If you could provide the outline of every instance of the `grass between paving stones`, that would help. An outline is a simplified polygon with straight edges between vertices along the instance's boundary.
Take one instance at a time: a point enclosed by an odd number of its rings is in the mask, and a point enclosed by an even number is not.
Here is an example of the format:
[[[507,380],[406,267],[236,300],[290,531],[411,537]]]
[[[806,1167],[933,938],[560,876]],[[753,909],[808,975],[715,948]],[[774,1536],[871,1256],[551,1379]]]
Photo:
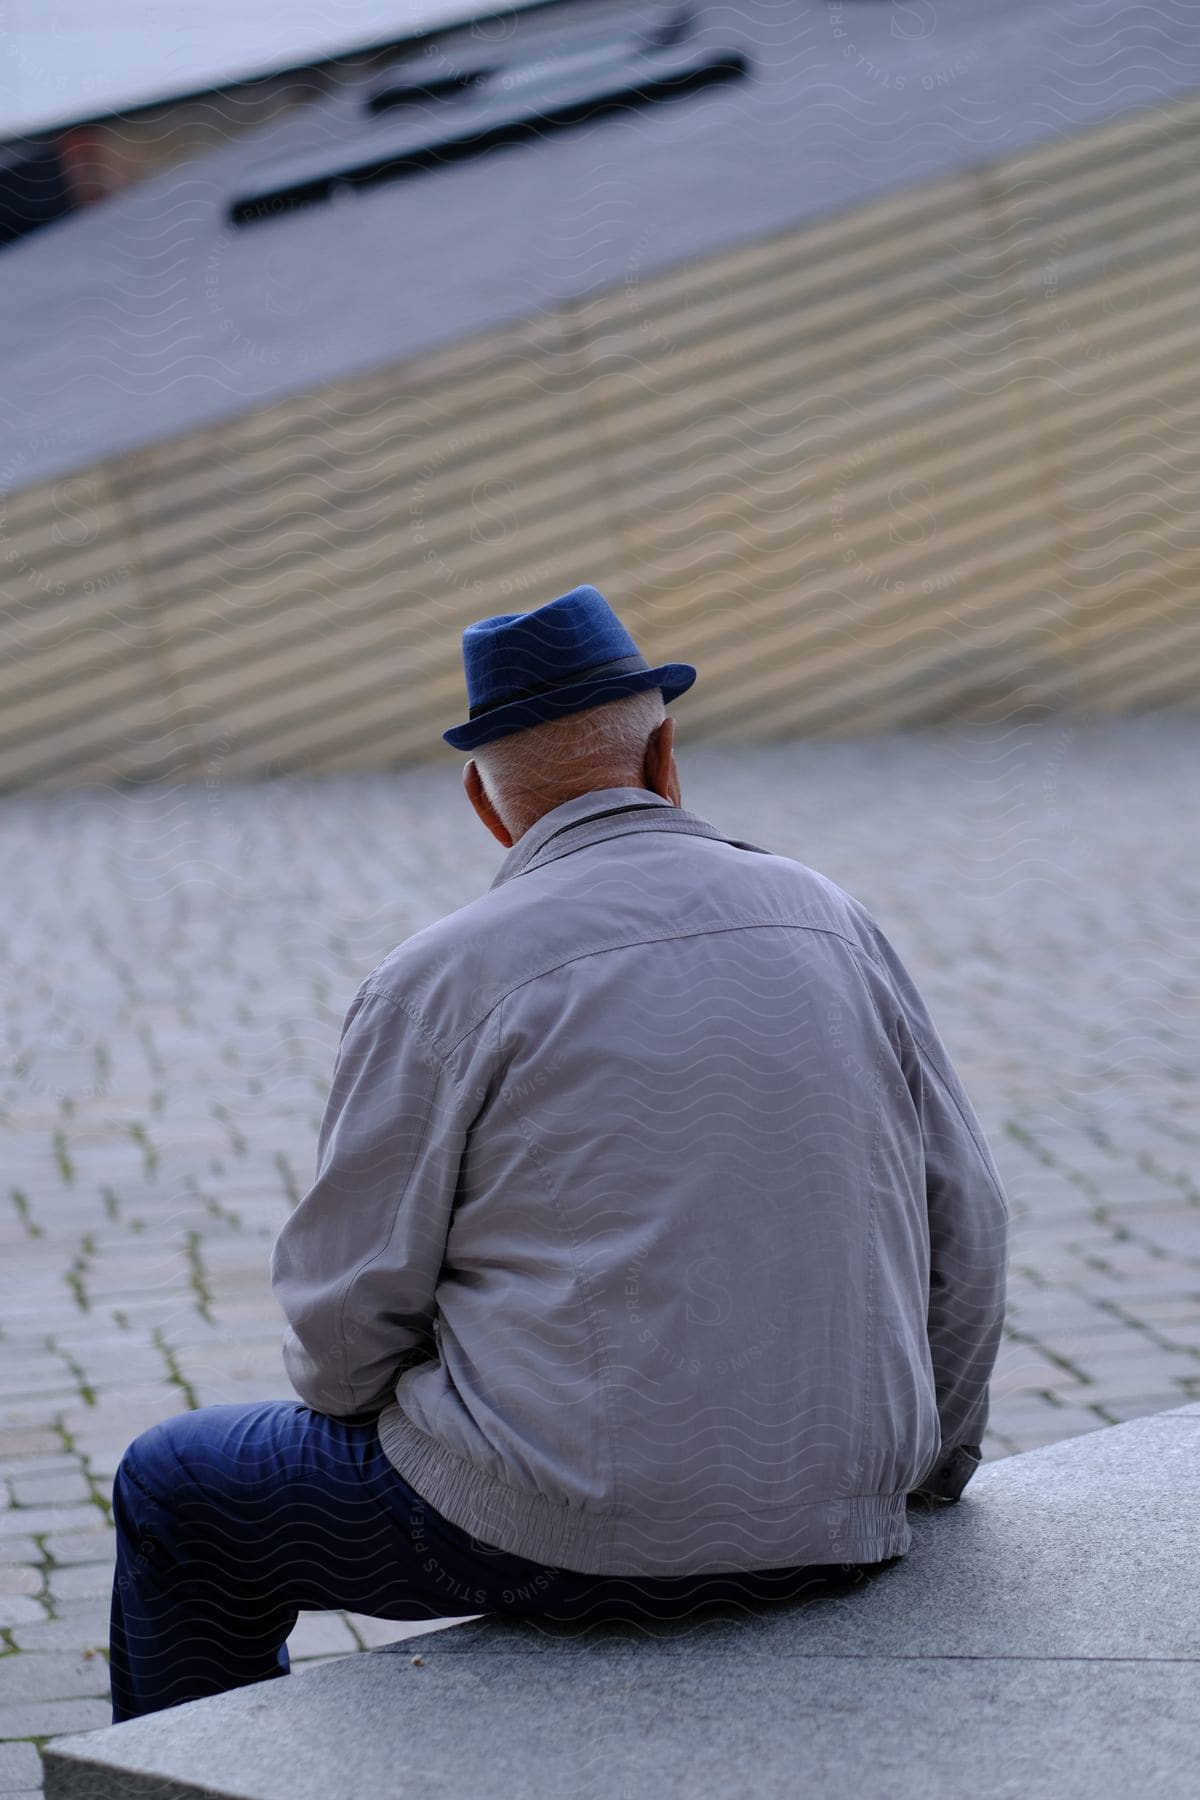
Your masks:
[[[75,1176],[75,1169],[69,1153],[65,1134],[60,1127],[53,1133],[53,1145],[56,1162],[61,1176],[65,1183],[73,1183]]]
[[[95,1407],[97,1403],[96,1391],[89,1382],[85,1369],[71,1353],[58,1345],[53,1334],[47,1334],[44,1340],[45,1346],[51,1353],[61,1358],[77,1381],[80,1395],[86,1406]]]
[[[37,1531],[30,1534],[39,1554],[36,1569],[40,1584],[38,1591],[29,1597],[45,1608],[48,1621],[57,1621],[64,1617],[51,1584],[51,1578],[55,1573],[70,1568],[88,1565],[74,1565],[60,1561],[54,1554],[47,1543],[48,1531]],[[13,1635],[18,1626],[0,1628],[0,1639],[3,1643],[0,1653],[0,1660],[8,1656],[23,1654]],[[112,1526],[111,1509],[102,1504],[100,1508],[108,1527]],[[94,1652],[90,1649],[80,1652],[89,1659]],[[22,1511],[21,1503],[14,1503],[11,1510]],[[96,1500],[97,1496],[93,1488],[92,1500]]]
[[[152,1342],[162,1355],[167,1368],[167,1378],[184,1396],[187,1402],[186,1410],[197,1410],[200,1405],[194,1390],[183,1374],[179,1367],[176,1353],[166,1342],[160,1327],[155,1327],[151,1334]]]
[[[20,1219],[26,1230],[31,1237],[40,1237],[44,1235],[43,1227],[32,1219],[28,1198],[23,1191],[14,1187],[10,1192],[10,1196]]]
[[[95,1237],[89,1232],[82,1236],[77,1254],[65,1272],[64,1279],[70,1288],[81,1311],[86,1312],[91,1311],[91,1302],[86,1279],[97,1253]]]
[[[281,1151],[276,1153],[274,1160],[282,1181],[286,1195],[293,1210],[303,1197],[290,1163],[284,1153]]]
[[[153,1175],[158,1165],[158,1154],[151,1141],[145,1126],[140,1123],[130,1123],[127,1128],[130,1135],[143,1151],[143,1173],[148,1177]]]
[[[202,1257],[200,1233],[192,1227],[185,1232],[185,1251],[188,1268],[188,1284],[196,1298],[197,1310],[207,1323],[216,1324],[211,1308],[213,1293],[207,1279]]]
[[[229,1107],[221,1102],[212,1102],[210,1109],[212,1115],[219,1120],[228,1135],[233,1153],[239,1156],[248,1155],[250,1148],[249,1142],[235,1125]]]
[[[1083,1369],[1060,1352],[1045,1343],[1033,1333],[1023,1331],[1018,1327],[1005,1325],[1004,1336],[1008,1340],[1034,1349],[1046,1359],[1081,1381],[1086,1381],[1087,1377]],[[1052,1389],[1032,1389],[1028,1391],[1038,1394],[1039,1398],[1046,1399],[1051,1396]]]
[[[61,1413],[54,1416],[52,1427],[61,1440],[65,1452],[77,1458],[90,1490],[90,1502],[100,1510],[107,1528],[112,1529],[114,1522],[111,1501],[105,1493],[97,1478],[92,1472],[89,1465],[90,1460],[77,1446],[73,1435],[66,1426]],[[39,1534],[31,1534],[37,1542]]]

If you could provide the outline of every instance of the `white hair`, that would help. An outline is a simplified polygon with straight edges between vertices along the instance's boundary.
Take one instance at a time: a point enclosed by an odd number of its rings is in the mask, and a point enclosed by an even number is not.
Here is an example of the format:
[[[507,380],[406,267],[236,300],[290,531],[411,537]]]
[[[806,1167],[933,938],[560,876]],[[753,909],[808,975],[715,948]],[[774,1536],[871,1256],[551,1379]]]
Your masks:
[[[515,839],[547,811],[573,796],[608,786],[641,786],[648,738],[666,715],[661,688],[652,688],[537,724],[494,740],[474,751],[474,760],[495,809]]]

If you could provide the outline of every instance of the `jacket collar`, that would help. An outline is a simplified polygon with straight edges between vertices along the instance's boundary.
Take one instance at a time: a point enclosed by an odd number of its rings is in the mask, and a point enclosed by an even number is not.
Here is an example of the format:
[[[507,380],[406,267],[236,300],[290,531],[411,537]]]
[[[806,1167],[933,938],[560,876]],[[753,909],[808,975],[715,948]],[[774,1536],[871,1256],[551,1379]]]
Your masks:
[[[510,879],[579,848],[618,835],[648,829],[676,831],[718,839],[755,851],[761,847],[728,838],[708,821],[641,787],[612,787],[577,796],[550,810],[531,826],[506,854],[490,886],[492,890]]]
[[[636,787],[612,787],[576,796],[552,809],[533,824],[506,854],[492,883],[492,888],[523,872],[537,861],[552,859],[539,855],[552,839],[554,853],[569,846],[563,841],[570,837],[570,849],[590,840],[590,834],[573,829],[593,820],[607,824],[611,821],[603,815],[622,814],[631,821],[638,816],[631,809],[660,807],[676,812],[669,801],[647,789]]]

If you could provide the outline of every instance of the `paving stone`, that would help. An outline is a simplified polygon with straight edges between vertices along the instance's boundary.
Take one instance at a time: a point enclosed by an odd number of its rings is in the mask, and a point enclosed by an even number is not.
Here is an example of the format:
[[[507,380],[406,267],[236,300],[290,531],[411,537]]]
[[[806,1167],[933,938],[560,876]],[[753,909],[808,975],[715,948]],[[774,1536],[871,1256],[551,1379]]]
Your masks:
[[[1022,1356],[1007,1356],[998,1361],[991,1385],[991,1393],[998,1417],[1000,1406],[1006,1402],[1019,1405],[1034,1394],[1055,1393],[1072,1393],[1082,1385],[1080,1375],[1041,1355],[1026,1346]]]
[[[72,1453],[58,1456],[19,1458],[0,1463],[0,1478],[50,1475],[79,1470],[80,1458]]]
[[[1064,1441],[1064,1437],[1082,1435],[1082,1430],[1078,1429],[1068,1433],[1053,1429],[1046,1430],[1024,1429],[1012,1435],[1012,1449],[1014,1454],[1023,1454]],[[1098,1417],[1094,1422],[1095,1428],[1102,1428],[1105,1422]]]
[[[66,1601],[101,1598],[108,1599],[111,1595],[113,1571],[113,1562],[106,1561],[74,1564],[55,1569],[49,1575],[49,1590],[56,1608]]]
[[[77,1468],[74,1472],[65,1471],[49,1474],[40,1473],[11,1479],[9,1485],[14,1500],[21,1506],[33,1506],[91,1500],[91,1491],[86,1478]]]
[[[1143,1398],[1109,1398],[1099,1403],[1105,1413],[1117,1424],[1142,1419],[1160,1414],[1172,1407],[1174,1402],[1159,1395]]]
[[[18,1649],[23,1652],[38,1653],[52,1651],[79,1652],[89,1649],[95,1651],[106,1650],[108,1646],[109,1618],[107,1609],[93,1609],[84,1618],[73,1612],[66,1617],[42,1620],[36,1623],[15,1626],[10,1634]]]
[[[42,1602],[28,1595],[0,1593],[0,1626],[7,1627],[25,1626],[36,1623],[48,1617],[47,1609]]]
[[[1035,1421],[1040,1429],[1043,1424],[1048,1429],[1056,1425],[1062,1439],[1099,1428],[1106,1423],[1095,1411],[1086,1406],[1074,1401],[1048,1408],[1044,1420]]]
[[[1179,1349],[1189,1349],[1200,1353],[1200,1319],[1186,1323],[1168,1323],[1160,1320],[1155,1323],[1155,1331],[1167,1344]]]
[[[358,1643],[343,1617],[338,1613],[302,1612],[295,1628],[288,1639],[289,1655],[298,1658],[330,1655],[337,1652],[352,1652],[359,1649]]]
[[[396,1621],[376,1618],[372,1616],[348,1613],[344,1615],[356,1636],[367,1649],[377,1648],[390,1643],[405,1641],[412,1637],[428,1635],[432,1631],[459,1624],[459,1620],[429,1621]]]
[[[1138,1311],[1147,1322],[1157,1326],[1167,1324],[1175,1326],[1189,1324],[1200,1325],[1200,1294],[1191,1297],[1185,1296],[1144,1297],[1139,1303]]]
[[[42,1778],[41,1758],[35,1745],[26,1743],[0,1743],[0,1792],[7,1796],[19,1795],[23,1791],[40,1791]]]
[[[1071,1393],[1072,1400],[1090,1405],[1104,1404],[1109,1400],[1162,1396],[1164,1407],[1179,1405],[1190,1397],[1186,1387],[1172,1371],[1159,1369],[1151,1358],[1128,1366],[1123,1371],[1111,1370],[1077,1386]]]
[[[0,1658],[0,1705],[21,1700],[48,1701],[107,1695],[109,1691],[108,1669],[104,1658],[95,1652],[90,1658],[79,1653],[24,1652]]]
[[[1065,1358],[1090,1371],[1093,1365],[1134,1361],[1147,1357],[1161,1362],[1164,1352],[1163,1345],[1145,1331],[1126,1326],[1113,1331],[1082,1333],[1040,1331],[1036,1344],[1046,1351]]]
[[[30,1699],[9,1703],[0,1701],[0,1739],[51,1735],[89,1731],[111,1723],[111,1703],[94,1698],[47,1700]]]
[[[37,1398],[48,1405],[57,1402],[69,1404],[79,1399],[79,1383],[66,1371],[62,1371],[53,1376],[37,1376],[27,1379],[15,1378],[9,1383],[0,1382],[0,1406],[14,1400],[23,1402]]]
[[[62,1442],[57,1433],[49,1429],[30,1429],[0,1428],[0,1457],[6,1466],[14,1459],[50,1456],[62,1450]]]
[[[1155,1265],[1156,1280],[1140,1279],[1136,1281],[1125,1276],[1109,1276],[1099,1271],[1083,1270],[1089,1292],[1123,1313],[1139,1318],[1146,1302],[1159,1298],[1171,1301],[1186,1300],[1194,1309],[1197,1285],[1197,1272],[1183,1269],[1169,1263]]]
[[[56,1563],[67,1565],[78,1563],[113,1563],[116,1550],[116,1532],[104,1527],[96,1531],[58,1534],[48,1534],[45,1540],[47,1550]]]
[[[40,1566],[32,1564],[2,1563],[0,1567],[0,1597],[7,1595],[33,1595],[39,1592],[43,1584],[43,1572]]]
[[[60,1506],[33,1506],[26,1508],[10,1508],[0,1512],[0,1555],[3,1551],[5,1538],[56,1531],[60,1532],[94,1527],[96,1520],[103,1517],[94,1505],[64,1504]]]
[[[33,1537],[7,1536],[0,1539],[0,1568],[15,1565],[35,1563],[41,1560],[41,1548]]]

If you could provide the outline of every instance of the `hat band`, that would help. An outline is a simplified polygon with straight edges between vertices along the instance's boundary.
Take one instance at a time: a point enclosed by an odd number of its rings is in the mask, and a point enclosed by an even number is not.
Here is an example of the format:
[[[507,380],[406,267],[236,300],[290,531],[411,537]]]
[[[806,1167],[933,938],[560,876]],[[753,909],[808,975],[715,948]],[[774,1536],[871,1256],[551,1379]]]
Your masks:
[[[569,681],[550,681],[510,692],[498,699],[472,706],[468,714],[470,721],[507,705],[566,687],[582,684],[594,679],[649,669],[651,665],[639,651],[572,674]]]

